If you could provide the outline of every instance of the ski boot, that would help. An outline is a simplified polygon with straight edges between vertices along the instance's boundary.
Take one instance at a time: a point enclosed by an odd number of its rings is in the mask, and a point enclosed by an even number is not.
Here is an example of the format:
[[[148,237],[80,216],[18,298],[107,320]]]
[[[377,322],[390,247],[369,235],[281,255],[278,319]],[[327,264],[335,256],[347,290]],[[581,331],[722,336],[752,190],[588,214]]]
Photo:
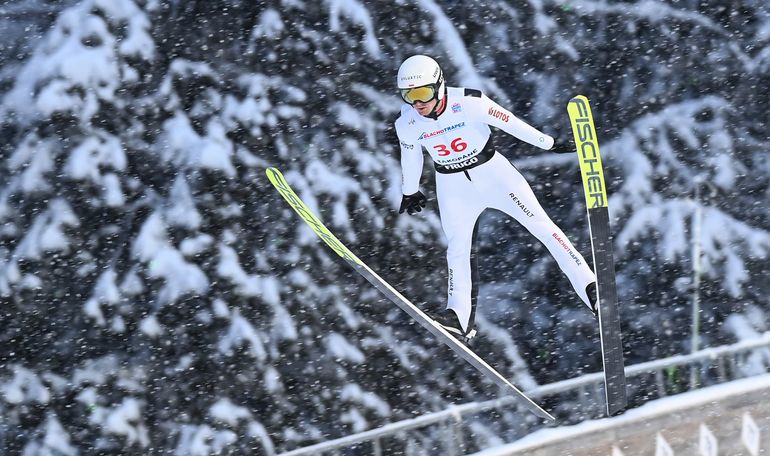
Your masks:
[[[432,315],[434,321],[438,324],[453,336],[467,345],[477,333],[476,328],[470,328],[467,332],[463,330],[456,313],[451,309],[445,309]]]
[[[586,288],[586,292],[590,303],[589,307],[595,318],[598,318],[596,282],[591,282]]]

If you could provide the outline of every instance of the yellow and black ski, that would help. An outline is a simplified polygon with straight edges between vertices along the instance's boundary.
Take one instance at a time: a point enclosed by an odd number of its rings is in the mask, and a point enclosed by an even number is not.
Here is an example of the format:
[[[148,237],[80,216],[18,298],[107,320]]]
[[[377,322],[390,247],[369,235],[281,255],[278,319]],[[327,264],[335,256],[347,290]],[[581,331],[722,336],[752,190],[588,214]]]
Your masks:
[[[585,96],[580,95],[571,99],[568,105],[568,110],[578,155],[587,207],[594,266],[597,279],[597,295],[598,313],[605,380],[605,387],[608,415],[612,416],[622,411],[627,406],[627,399],[621,328],[616,287],[612,240],[609,219],[607,193],[596,131],[589,101]]]
[[[501,387],[503,391],[516,397],[519,403],[539,417],[549,420],[554,420],[553,416],[543,409],[469,348],[454,337],[420,309],[397,291],[389,284],[374,272],[333,235],[296,194],[277,168],[268,168],[266,172],[270,181],[289,204],[299,215],[327,245],[390,300],[466,361]]]

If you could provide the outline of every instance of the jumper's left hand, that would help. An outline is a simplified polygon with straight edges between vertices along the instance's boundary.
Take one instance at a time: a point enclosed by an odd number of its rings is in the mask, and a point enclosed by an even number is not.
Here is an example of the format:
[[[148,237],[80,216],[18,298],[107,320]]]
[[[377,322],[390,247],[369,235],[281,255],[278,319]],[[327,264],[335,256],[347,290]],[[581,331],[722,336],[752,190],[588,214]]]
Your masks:
[[[554,138],[554,144],[549,151],[556,153],[571,153],[576,152],[574,141],[571,137],[567,136],[565,137],[563,136]]]

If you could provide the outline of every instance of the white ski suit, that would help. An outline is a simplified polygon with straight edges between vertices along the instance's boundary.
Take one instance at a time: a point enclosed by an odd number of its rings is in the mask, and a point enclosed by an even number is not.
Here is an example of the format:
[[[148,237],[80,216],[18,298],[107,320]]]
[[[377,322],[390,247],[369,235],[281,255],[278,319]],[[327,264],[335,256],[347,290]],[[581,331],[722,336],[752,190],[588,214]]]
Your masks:
[[[436,190],[442,226],[447,240],[448,284],[448,307],[456,312],[465,332],[474,324],[477,291],[475,259],[471,254],[477,219],[486,208],[493,208],[504,212],[518,221],[545,245],[569,280],[581,299],[590,307],[585,287],[597,279],[581,255],[572,245],[565,235],[551,220],[540,205],[526,180],[510,162],[496,151],[490,140],[490,125],[534,146],[547,150],[553,146],[554,139],[524,122],[477,90],[462,88],[448,87],[444,112],[435,119],[421,116],[412,106],[404,104],[395,125],[401,148],[402,191],[405,196],[418,192],[423,164],[423,149],[427,150],[433,160],[436,171]]]

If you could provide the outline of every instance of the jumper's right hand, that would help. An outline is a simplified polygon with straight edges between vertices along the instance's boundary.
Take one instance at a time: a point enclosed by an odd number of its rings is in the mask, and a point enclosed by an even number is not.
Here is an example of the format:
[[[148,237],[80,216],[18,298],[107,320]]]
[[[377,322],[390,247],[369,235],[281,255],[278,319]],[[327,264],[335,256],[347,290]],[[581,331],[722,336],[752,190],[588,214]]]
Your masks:
[[[426,198],[421,191],[415,193],[410,195],[403,195],[399,210],[399,214],[404,213],[402,212],[407,211],[409,215],[413,215],[416,212],[420,212],[426,205]]]

